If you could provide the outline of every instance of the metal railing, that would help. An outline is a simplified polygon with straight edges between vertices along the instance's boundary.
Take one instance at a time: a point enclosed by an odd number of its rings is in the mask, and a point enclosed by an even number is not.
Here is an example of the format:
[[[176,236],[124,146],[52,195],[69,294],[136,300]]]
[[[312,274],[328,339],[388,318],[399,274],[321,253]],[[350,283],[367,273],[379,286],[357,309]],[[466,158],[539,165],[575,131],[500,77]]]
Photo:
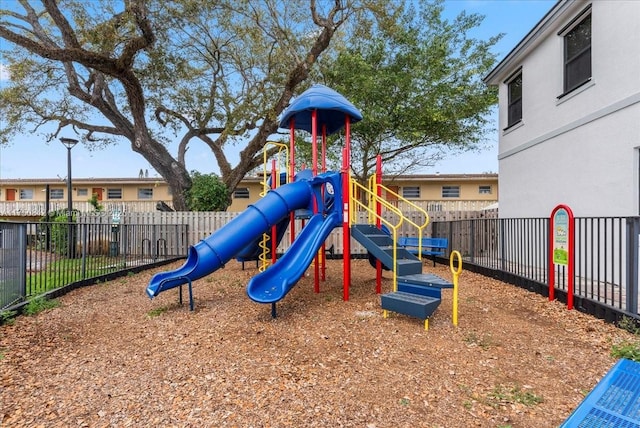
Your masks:
[[[640,217],[579,217],[575,219],[574,296],[581,309],[600,317],[613,318],[630,315],[638,318],[638,250],[640,230]],[[547,295],[550,271],[548,254],[549,242],[549,218],[523,218],[519,219],[479,219],[432,223],[432,236],[449,238],[450,251],[458,249],[466,263],[477,267],[480,272]],[[563,266],[554,265],[555,289],[565,296],[568,290],[568,270]]]
[[[1,236],[0,241],[0,309],[25,299],[80,281],[97,278],[117,272],[136,268],[161,261],[184,257],[189,246],[187,225],[171,225],[101,224],[48,222],[34,223],[0,223]]]
[[[13,217],[45,217],[47,212],[45,201],[0,201],[0,216]],[[100,201],[103,212],[111,215],[111,213],[150,212],[156,211],[158,202],[163,202],[171,207],[172,201],[149,200],[151,201]],[[85,213],[90,213],[95,212],[95,208],[87,201],[77,201],[73,200],[73,210]],[[68,207],[65,199],[61,201],[51,201],[49,205],[49,213],[60,211],[66,211]]]

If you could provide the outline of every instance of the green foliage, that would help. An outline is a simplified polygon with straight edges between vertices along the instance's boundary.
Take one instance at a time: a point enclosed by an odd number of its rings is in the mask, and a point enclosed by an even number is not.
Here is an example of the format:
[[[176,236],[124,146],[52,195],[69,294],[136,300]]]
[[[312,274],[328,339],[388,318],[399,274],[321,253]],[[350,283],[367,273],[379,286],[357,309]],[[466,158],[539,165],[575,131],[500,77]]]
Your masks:
[[[489,50],[499,39],[500,35],[483,42],[473,38],[468,34],[482,22],[482,15],[462,13],[450,22],[442,17],[443,1],[409,3],[405,9],[369,25],[358,27],[358,37],[349,38],[337,56],[322,60],[323,71],[327,84],[340,92],[364,113],[364,119],[352,126],[352,165],[356,174],[360,179],[368,177],[375,166],[375,156],[381,153],[386,171],[401,173],[421,167],[428,167],[446,156],[460,151],[477,150],[483,147],[491,107],[497,103],[496,91],[483,83],[482,77],[490,71],[497,59]]]
[[[24,306],[23,312],[25,315],[32,316],[49,309],[55,308],[61,305],[58,300],[54,299],[49,300],[41,296],[39,296],[29,301],[25,307]]]
[[[616,344],[612,345],[611,356],[615,358],[625,358],[633,361],[640,362],[640,327],[637,320],[631,317],[625,316],[618,322],[618,327],[629,332],[635,336],[634,340],[626,340]]]
[[[524,391],[518,386],[507,388],[501,385],[497,385],[492,392],[488,394],[489,405],[496,407],[502,405],[516,404],[517,403],[527,406],[531,406],[536,405],[544,401],[542,397],[530,391]]]
[[[1,311],[0,312],[0,325],[6,324],[7,325],[13,325],[15,322],[15,316],[17,315],[17,311],[9,310],[3,310]]]
[[[101,212],[104,210],[104,206],[99,203],[98,196],[96,193],[93,193],[91,197],[88,201],[90,205],[92,205],[97,212]]]
[[[625,358],[633,361],[640,362],[640,341],[624,341],[620,343],[613,345],[611,351],[611,356],[615,358]]]
[[[196,171],[191,172],[192,185],[187,194],[187,202],[188,208],[192,211],[224,211],[230,203],[230,193],[227,187],[216,174],[202,174]]]
[[[160,306],[162,307],[159,307],[149,311],[147,314],[148,317],[151,318],[157,317],[161,315],[167,311],[169,307],[165,306]]]
[[[60,210],[54,212],[49,215],[48,224],[44,217],[39,220],[43,223],[39,227],[38,233],[44,238],[47,234],[45,228],[49,228],[48,235],[50,242],[50,249],[57,254],[66,255],[68,251],[68,237],[70,229],[68,221],[69,221],[66,210]],[[71,220],[74,224],[76,220],[77,211],[73,210]],[[39,244],[44,247],[44,243],[42,242]]]
[[[623,316],[621,320],[617,323],[618,327],[631,333],[637,336],[640,335],[640,326],[638,325],[638,321],[631,317]]]
[[[0,90],[0,144],[10,142],[16,134],[39,133],[51,142],[66,127],[73,127],[84,145],[99,148],[126,140],[171,185],[174,209],[186,210],[186,192],[191,186],[185,156],[188,149],[201,151],[200,145],[205,144],[212,162],[218,164],[223,181],[233,190],[246,173],[262,163],[262,150],[268,138],[278,131],[278,118],[294,95],[303,91],[314,74],[318,58],[332,47],[332,39],[348,29],[358,27],[358,16],[372,14],[378,2],[377,14],[394,8],[381,0],[362,0],[331,2],[220,0],[129,1],[97,0],[66,0],[57,2],[11,2],[16,6],[0,10],[0,55],[11,76]],[[167,149],[171,141],[180,141],[174,154]],[[235,166],[230,163],[240,150],[239,162]],[[43,134],[43,129],[56,131]]]

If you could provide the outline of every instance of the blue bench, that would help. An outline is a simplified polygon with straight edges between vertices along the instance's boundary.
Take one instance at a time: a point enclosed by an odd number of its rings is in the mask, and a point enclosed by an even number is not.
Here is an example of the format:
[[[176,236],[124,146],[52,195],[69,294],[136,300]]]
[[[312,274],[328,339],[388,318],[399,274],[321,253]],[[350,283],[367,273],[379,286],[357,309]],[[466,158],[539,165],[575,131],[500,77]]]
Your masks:
[[[422,238],[420,247],[422,256],[432,256],[434,265],[435,267],[435,260],[436,256],[445,256],[448,248],[448,238]],[[398,245],[413,254],[418,255],[419,242],[419,238],[415,237],[400,237],[398,240]]]

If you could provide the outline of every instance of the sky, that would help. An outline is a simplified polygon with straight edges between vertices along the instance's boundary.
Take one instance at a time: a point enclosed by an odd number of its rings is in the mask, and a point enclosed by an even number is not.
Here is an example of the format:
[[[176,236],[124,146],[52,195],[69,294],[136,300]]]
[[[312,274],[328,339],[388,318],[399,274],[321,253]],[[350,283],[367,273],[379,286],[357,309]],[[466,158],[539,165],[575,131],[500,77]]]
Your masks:
[[[451,19],[464,10],[470,13],[477,13],[485,16],[483,23],[470,34],[474,37],[484,40],[503,32],[503,38],[495,45],[493,50],[499,61],[526,35],[555,4],[557,0],[446,0],[444,16]],[[21,135],[10,146],[0,146],[0,179],[65,178],[67,174],[67,150],[58,140],[47,143],[42,135]],[[137,177],[140,170],[147,171],[150,178],[159,176],[144,158],[131,150],[129,143],[123,142],[115,146],[110,146],[102,150],[91,151],[79,144],[72,149],[72,177],[81,178],[92,178]],[[481,153],[472,152],[453,155],[432,167],[418,172],[428,174],[465,174],[498,172],[498,140],[497,107],[491,119],[489,138],[485,148]],[[188,170],[196,170],[202,173],[218,172],[209,150],[204,145],[193,144],[187,153],[186,161]],[[0,58],[0,86],[6,77]],[[169,147],[170,152],[175,155],[177,147]],[[74,138],[73,134],[59,136]]]

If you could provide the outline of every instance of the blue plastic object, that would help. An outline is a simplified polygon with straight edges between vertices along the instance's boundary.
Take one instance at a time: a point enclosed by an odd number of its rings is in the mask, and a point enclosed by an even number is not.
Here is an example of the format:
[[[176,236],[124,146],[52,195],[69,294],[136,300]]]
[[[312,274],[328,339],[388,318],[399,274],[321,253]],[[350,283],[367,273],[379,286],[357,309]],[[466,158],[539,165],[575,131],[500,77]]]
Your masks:
[[[348,115],[352,124],[363,119],[362,115],[356,107],[339,93],[321,84],[315,84],[295,99],[284,113],[280,121],[279,127],[288,129],[290,126],[290,120],[294,118],[294,128],[312,132],[312,110],[317,112],[317,130],[320,134],[323,125],[326,126],[326,134],[330,135],[340,130],[345,124],[345,119]]]
[[[625,359],[620,359],[588,395],[584,399],[569,417],[560,427],[566,428],[603,428],[640,428],[640,363]]]
[[[197,244],[189,248],[187,259],[183,266],[175,270],[156,274],[152,277],[146,291],[150,298],[157,296],[160,292],[165,291],[198,279],[214,272],[244,249],[258,237],[289,215],[290,212],[303,208],[310,209],[313,205],[314,199],[319,202],[320,211],[324,210],[321,200],[321,188],[324,183],[332,183],[331,187],[339,192],[341,187],[341,181],[340,174],[334,172],[320,175],[310,180],[303,180],[281,186],[277,189],[269,191],[265,196],[211,235]],[[341,198],[339,193],[335,195],[337,207],[341,207]]]
[[[290,248],[273,266],[250,279],[246,289],[248,297],[259,303],[274,303],[280,300],[291,290],[307,269],[324,242],[333,229],[341,224],[341,215],[335,212],[326,217],[320,214],[312,216]]]

